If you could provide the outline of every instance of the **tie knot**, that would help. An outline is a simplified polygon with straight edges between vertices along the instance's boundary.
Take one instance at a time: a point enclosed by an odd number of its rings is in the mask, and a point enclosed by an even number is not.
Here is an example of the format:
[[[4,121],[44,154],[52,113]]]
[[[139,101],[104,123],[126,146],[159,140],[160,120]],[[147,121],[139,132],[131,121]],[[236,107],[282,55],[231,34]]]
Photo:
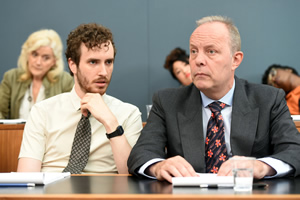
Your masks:
[[[215,113],[216,112],[220,112],[226,105],[226,104],[219,101],[216,101],[208,105],[209,109],[210,107],[211,112]]]
[[[87,112],[87,116],[82,115],[82,117],[88,119],[90,116],[91,114],[88,110]]]

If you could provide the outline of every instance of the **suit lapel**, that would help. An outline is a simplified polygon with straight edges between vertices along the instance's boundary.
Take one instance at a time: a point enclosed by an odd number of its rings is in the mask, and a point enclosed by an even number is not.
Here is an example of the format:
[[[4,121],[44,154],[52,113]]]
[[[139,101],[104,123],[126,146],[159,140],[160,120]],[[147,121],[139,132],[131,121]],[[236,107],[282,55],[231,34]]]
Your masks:
[[[196,171],[200,172],[204,171],[205,167],[205,151],[202,120],[202,103],[200,93],[198,89],[194,85],[191,93],[191,95],[187,95],[188,99],[186,100],[185,105],[182,105],[182,110],[177,115],[179,129],[184,157],[194,168]]]
[[[249,101],[247,97],[243,83],[237,78],[235,79],[236,83],[235,90],[233,98],[232,117],[231,126],[230,141],[232,153],[234,155],[239,155],[250,156],[252,151],[254,141],[258,122],[259,109],[256,105],[252,105]]]
[[[198,172],[205,172],[205,148],[203,132],[202,106],[202,102],[199,90],[194,85],[191,93],[183,106],[181,112],[178,112],[177,116],[180,135],[182,144],[183,154],[185,158],[194,168]],[[250,103],[247,97],[243,83],[237,77],[233,101],[230,140],[231,148],[233,155],[238,155],[251,156],[254,141],[258,122],[259,109],[257,106]]]

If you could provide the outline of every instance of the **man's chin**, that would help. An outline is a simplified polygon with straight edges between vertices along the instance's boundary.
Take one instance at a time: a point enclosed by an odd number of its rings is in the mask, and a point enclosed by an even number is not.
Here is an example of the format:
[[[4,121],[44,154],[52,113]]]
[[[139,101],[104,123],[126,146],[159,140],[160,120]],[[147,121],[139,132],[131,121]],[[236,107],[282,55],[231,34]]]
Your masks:
[[[98,93],[102,95],[105,93],[107,88],[93,88],[88,91],[90,93]]]
[[[201,82],[195,83],[194,81],[194,85],[200,90],[203,90],[211,88],[210,87],[209,85],[204,83],[205,82]]]

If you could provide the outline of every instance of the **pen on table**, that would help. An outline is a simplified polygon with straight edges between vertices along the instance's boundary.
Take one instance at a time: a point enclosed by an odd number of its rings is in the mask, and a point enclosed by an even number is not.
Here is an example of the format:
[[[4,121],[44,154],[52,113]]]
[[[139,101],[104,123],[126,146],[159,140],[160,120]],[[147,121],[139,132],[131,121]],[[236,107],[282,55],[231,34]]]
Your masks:
[[[33,183],[0,183],[0,187],[35,187],[35,184]]]
[[[228,184],[200,184],[200,188],[232,188],[233,186],[234,185]]]
[[[200,188],[218,188],[218,185],[216,184],[200,184]]]

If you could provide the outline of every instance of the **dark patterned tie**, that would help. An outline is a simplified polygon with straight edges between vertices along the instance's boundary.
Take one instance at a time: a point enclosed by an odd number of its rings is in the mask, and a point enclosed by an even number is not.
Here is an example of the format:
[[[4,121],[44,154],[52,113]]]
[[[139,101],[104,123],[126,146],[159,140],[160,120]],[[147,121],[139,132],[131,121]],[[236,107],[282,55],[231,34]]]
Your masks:
[[[86,165],[88,161],[90,149],[91,139],[91,128],[89,120],[90,112],[88,112],[88,116],[86,118],[83,114],[82,116],[77,126],[77,127],[72,147],[70,158],[67,167],[62,171],[65,172],[69,172],[72,174],[79,174],[82,172]]]
[[[224,123],[223,118],[221,114],[221,110],[227,105],[218,101],[212,103],[208,106],[210,109],[212,113],[208,123],[206,140],[205,143],[205,149],[206,153],[205,157],[206,163],[206,172],[209,173],[218,173],[218,171],[221,165],[227,158],[227,153],[224,132]]]

